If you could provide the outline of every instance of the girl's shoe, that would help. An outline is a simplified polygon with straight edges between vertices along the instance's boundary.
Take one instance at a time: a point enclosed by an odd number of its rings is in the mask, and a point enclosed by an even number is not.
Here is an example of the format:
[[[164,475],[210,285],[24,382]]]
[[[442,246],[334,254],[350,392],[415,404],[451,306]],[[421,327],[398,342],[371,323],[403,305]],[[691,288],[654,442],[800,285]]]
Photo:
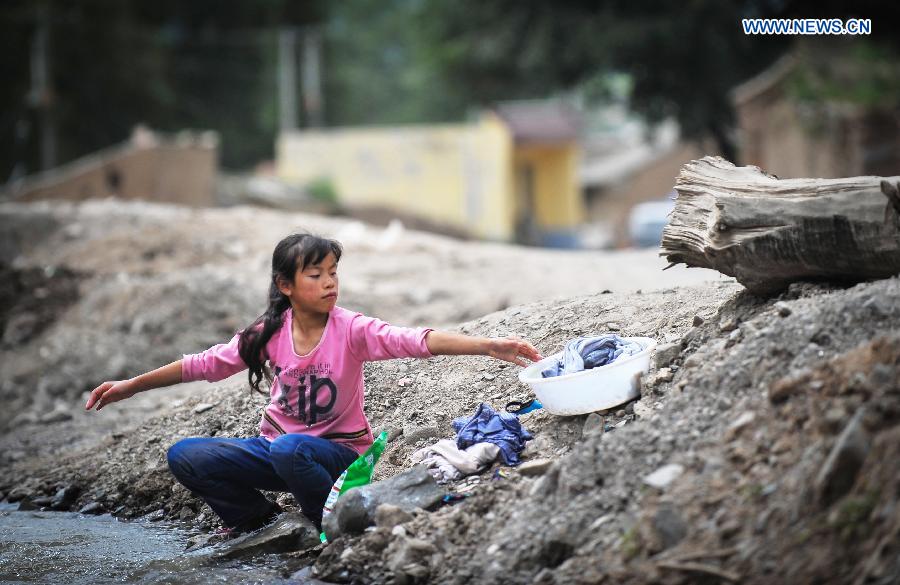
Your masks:
[[[277,504],[274,503],[269,513],[252,520],[243,523],[234,528],[243,533],[253,532],[273,522],[283,511],[281,507]]]
[[[224,527],[217,530],[214,534],[217,540],[228,540],[260,529],[272,523],[282,513],[282,509],[278,504],[274,504],[269,513],[254,519],[245,522],[233,527]]]
[[[208,543],[213,543],[220,542],[232,539],[237,537],[240,535],[234,528],[230,527],[221,527],[212,533],[209,539]]]

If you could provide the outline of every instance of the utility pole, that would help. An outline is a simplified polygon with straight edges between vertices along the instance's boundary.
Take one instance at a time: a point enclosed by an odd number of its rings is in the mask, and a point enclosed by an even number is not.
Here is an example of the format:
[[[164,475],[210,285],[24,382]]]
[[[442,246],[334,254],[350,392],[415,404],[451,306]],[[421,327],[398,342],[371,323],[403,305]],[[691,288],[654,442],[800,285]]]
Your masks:
[[[297,129],[296,63],[296,28],[284,27],[279,34],[279,67],[278,80],[280,128],[282,132]]]
[[[307,124],[312,127],[319,127],[323,125],[324,118],[323,113],[324,108],[321,84],[321,34],[317,28],[307,27],[303,29],[303,50],[302,73],[303,101]]]
[[[48,2],[41,2],[37,9],[38,28],[31,49],[31,88],[28,98],[28,103],[37,110],[40,140],[41,170],[47,170],[56,166],[57,156],[56,129],[53,109],[54,99],[51,78],[50,53],[50,6]]]

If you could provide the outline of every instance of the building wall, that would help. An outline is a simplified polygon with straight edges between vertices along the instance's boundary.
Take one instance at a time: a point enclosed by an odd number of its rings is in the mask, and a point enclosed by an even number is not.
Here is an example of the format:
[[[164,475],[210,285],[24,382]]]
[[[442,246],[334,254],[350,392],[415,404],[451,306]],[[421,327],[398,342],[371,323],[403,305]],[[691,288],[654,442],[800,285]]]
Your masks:
[[[786,88],[795,65],[793,58],[781,61],[759,76],[744,83],[732,92],[738,119],[740,164],[754,164],[782,178],[814,177],[831,178],[868,175],[893,175],[900,166],[900,112],[896,108],[868,107],[858,104],[825,100],[812,105],[792,99]]]
[[[127,144],[108,149],[27,179],[12,191],[12,196],[19,201],[31,201],[45,199],[77,201],[95,198],[114,197],[183,204],[193,206],[211,206],[214,202],[217,167],[217,147],[198,144],[177,145],[169,144],[146,147],[137,147]]]
[[[801,178],[806,177],[833,178],[870,175],[893,175],[900,166],[900,116],[895,112],[868,111],[844,105],[823,103],[814,109],[808,109],[785,98],[777,88],[738,105],[740,163],[754,165],[781,178]]]
[[[575,142],[554,146],[520,146],[515,149],[514,164],[518,169],[527,164],[533,169],[534,218],[539,229],[553,231],[565,230],[573,228],[584,220],[584,208],[577,181],[579,158],[579,147]],[[516,177],[515,191],[520,194],[526,188],[522,183],[523,178],[520,172]],[[517,203],[520,211],[524,201],[520,195]]]
[[[515,226],[515,209],[513,167],[514,146],[512,137],[506,125],[494,114],[488,113],[481,117],[476,127],[466,135],[468,142],[464,159],[465,192],[467,222],[475,234],[492,240],[507,241],[513,239]]]
[[[674,187],[675,182],[684,164],[707,155],[718,155],[717,149],[710,144],[699,145],[692,142],[683,142],[669,152],[658,158],[634,173],[622,182],[591,193],[588,198],[588,214],[591,221],[604,223],[610,226],[613,242],[618,246],[630,245],[628,234],[628,218],[631,208],[638,203],[663,200]]]
[[[781,178],[815,177],[832,178],[858,175],[861,164],[857,142],[853,135],[856,129],[850,117],[838,108],[824,108],[816,111],[806,110],[785,97],[779,84],[736,106],[738,117],[740,164],[756,166]]]
[[[477,123],[468,125],[430,125],[286,132],[281,135],[277,145],[277,173],[282,179],[302,185],[325,178],[332,181],[341,203],[349,205],[382,206],[461,228],[481,237],[500,240],[508,239],[512,234],[511,177],[510,165],[512,142],[504,126],[494,116],[486,116]]]

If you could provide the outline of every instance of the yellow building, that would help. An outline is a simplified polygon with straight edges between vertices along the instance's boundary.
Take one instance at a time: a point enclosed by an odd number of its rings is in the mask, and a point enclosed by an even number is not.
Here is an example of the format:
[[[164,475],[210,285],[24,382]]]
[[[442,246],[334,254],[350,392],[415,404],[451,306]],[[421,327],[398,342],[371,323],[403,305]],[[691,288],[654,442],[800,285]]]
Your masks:
[[[485,239],[569,247],[576,245],[574,229],[583,220],[583,206],[578,184],[579,143],[577,117],[569,110],[556,104],[508,104],[484,113],[475,123],[459,124],[285,131],[277,143],[277,173],[286,181],[304,186],[324,179],[332,182],[340,203],[349,206],[378,206],[448,225]]]

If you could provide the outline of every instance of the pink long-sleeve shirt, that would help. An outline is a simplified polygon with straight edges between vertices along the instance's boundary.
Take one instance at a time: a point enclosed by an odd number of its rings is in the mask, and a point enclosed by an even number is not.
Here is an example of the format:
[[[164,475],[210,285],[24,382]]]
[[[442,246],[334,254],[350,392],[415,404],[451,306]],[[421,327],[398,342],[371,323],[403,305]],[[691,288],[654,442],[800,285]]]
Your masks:
[[[292,331],[292,309],[285,310],[282,324],[266,345],[266,352],[274,377],[271,387],[271,399],[264,412],[259,433],[270,441],[283,434],[301,433],[320,437],[344,444],[361,453],[373,443],[373,433],[364,412],[363,362],[408,357],[432,357],[424,339],[431,329],[398,327],[336,306],[330,312],[325,329],[317,346],[306,355],[297,355],[294,350]],[[237,333],[228,344],[219,344],[201,353],[184,355],[182,362],[182,378],[185,382],[198,380],[219,381],[247,368],[238,351],[239,337]]]

